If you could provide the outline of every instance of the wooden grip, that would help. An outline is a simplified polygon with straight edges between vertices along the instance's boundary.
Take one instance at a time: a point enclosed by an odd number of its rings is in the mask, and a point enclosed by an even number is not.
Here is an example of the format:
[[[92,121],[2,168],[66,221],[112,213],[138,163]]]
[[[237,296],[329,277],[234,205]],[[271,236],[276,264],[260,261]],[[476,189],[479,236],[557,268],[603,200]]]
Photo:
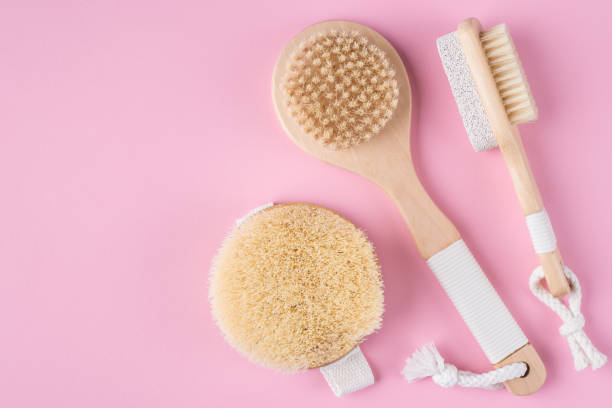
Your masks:
[[[511,175],[512,180],[522,211],[525,216],[536,213],[542,210],[543,206],[541,196],[530,167],[518,130],[516,126],[511,126],[507,131],[496,134],[499,146]],[[563,271],[562,260],[558,248],[549,253],[538,254],[539,259],[543,269],[548,287],[553,296],[558,297],[564,296],[570,292],[569,284]]]
[[[504,382],[504,385],[508,391],[516,395],[528,395],[533,393],[539,389],[544,383],[547,375],[545,367],[539,356],[533,346],[528,343],[495,365],[496,369],[517,362],[525,362],[528,366],[528,371],[525,376]]]
[[[556,297],[560,297],[564,296],[570,292],[570,288],[569,283],[563,271],[563,263],[558,247],[553,252],[538,254],[539,259],[542,266],[548,288],[552,295]]]

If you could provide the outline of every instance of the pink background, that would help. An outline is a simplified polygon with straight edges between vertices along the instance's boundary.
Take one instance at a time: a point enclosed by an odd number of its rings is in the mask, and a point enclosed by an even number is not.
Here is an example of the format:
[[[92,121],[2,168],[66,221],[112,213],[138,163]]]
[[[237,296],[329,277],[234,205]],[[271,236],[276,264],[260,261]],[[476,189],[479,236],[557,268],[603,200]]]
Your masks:
[[[195,2],[3,1],[0,5],[0,364],[0,407],[73,407],[368,406],[485,406],[603,406],[609,403],[612,363],[597,372],[575,372],[565,339],[558,334],[559,319],[528,293],[527,278],[537,263],[500,152],[474,153],[469,144],[434,45],[437,36],[453,30],[461,19],[475,15],[487,26],[505,21],[509,24],[540,110],[540,120],[522,128],[526,147],[567,263],[579,274],[585,295],[583,306],[587,332],[604,353],[612,354],[612,308],[611,193],[610,83],[610,2],[509,1],[504,4],[488,1],[310,1]],[[317,161],[300,151],[283,132],[271,105],[270,82],[275,59],[286,42],[306,25],[328,19],[350,19],[369,25],[387,37],[403,56],[412,80],[414,102],[412,144],[418,173],[434,199],[456,224],[523,329],[540,352],[550,375],[540,392],[520,400],[506,392],[438,388],[430,381],[408,385],[399,374],[406,356],[423,343],[434,340],[448,360],[465,369],[480,371],[491,367],[428,269],[418,256],[413,241],[390,200],[375,186],[352,174]],[[269,201],[310,201],[336,209],[365,230],[376,246],[386,285],[386,310],[382,329],[362,344],[378,381],[375,386],[341,399],[334,397],[317,370],[286,376],[253,365],[226,344],[211,318],[207,299],[209,262],[234,221],[251,208]]]

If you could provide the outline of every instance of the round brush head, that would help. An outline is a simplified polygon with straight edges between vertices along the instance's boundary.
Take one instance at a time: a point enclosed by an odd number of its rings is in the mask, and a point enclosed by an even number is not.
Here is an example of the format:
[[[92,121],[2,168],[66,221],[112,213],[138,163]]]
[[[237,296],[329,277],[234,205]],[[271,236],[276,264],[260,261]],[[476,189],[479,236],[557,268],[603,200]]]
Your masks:
[[[399,89],[395,74],[385,53],[357,31],[331,31],[317,33],[301,43],[290,57],[282,83],[287,108],[305,132],[312,136],[325,146],[334,149],[347,148],[368,140],[386,125],[398,104]]]
[[[210,298],[213,315],[229,343],[253,362],[268,367],[288,372],[324,366],[341,358],[359,344],[365,336],[380,327],[383,305],[383,294],[380,270],[373,247],[363,232],[350,222],[331,210],[310,204],[294,203],[273,206],[251,215],[231,232],[214,259],[211,272]]]

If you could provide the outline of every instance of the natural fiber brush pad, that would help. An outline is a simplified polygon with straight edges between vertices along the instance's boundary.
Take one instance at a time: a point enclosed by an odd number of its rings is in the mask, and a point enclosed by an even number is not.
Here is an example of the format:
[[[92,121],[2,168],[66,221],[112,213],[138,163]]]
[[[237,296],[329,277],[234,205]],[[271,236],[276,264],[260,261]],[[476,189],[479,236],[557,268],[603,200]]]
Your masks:
[[[332,30],[315,34],[300,44],[289,59],[282,83],[287,108],[305,132],[312,136],[325,146],[334,149],[347,148],[368,140],[382,129],[391,117],[398,103],[399,90],[395,75],[384,52],[370,42],[357,31],[345,31]]]
[[[236,227],[227,238],[213,261],[210,294],[213,315],[229,343],[252,361],[264,366],[288,372],[323,366],[339,359],[356,347],[365,336],[379,328],[383,309],[383,294],[380,270],[374,250],[364,233],[343,217],[328,209],[308,204],[285,204],[269,207],[250,216]]]

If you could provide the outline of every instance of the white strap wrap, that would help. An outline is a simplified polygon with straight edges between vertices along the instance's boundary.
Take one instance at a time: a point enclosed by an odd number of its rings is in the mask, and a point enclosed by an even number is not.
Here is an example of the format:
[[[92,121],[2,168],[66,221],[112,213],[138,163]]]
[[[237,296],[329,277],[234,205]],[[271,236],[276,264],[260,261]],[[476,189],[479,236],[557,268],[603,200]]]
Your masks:
[[[539,212],[526,216],[526,221],[535,251],[538,254],[551,252],[555,250],[557,246],[557,243],[553,228],[547,213],[544,208]]]
[[[463,240],[459,240],[430,258],[426,262],[438,279],[444,289],[491,363],[497,363],[526,344],[528,340],[500,298],[465,244]]]
[[[365,357],[358,346],[345,356],[339,360],[320,368],[321,372],[336,396],[340,397],[344,395],[361,389],[374,384],[374,377],[370,367]]]
[[[581,288],[578,280],[575,275],[568,267],[564,266],[564,272],[571,284],[571,289],[568,300],[569,308],[564,305],[561,300],[552,296],[552,294],[542,287],[540,282],[544,277],[543,269],[540,265],[533,272],[530,278],[529,285],[532,292],[537,298],[555,312],[561,319],[565,323],[560,327],[559,331],[567,340],[574,359],[574,365],[576,370],[581,370],[589,366],[594,370],[599,368],[605,364],[607,360],[606,356],[595,348],[583,330],[585,320],[580,310],[581,306]]]
[[[253,209],[247,213],[247,214],[240,218],[236,220],[236,225],[238,226],[245,220],[252,215],[258,212],[270,207],[274,205],[274,203],[273,202],[269,202]]]
[[[503,382],[523,376],[527,370],[527,365],[521,362],[517,363],[513,363],[486,373],[478,374],[466,371],[458,370],[456,366],[444,362],[444,360],[433,343],[428,343],[406,360],[406,364],[402,372],[407,381],[411,382],[431,376],[434,382],[438,385],[446,388],[455,386],[491,389],[496,389],[503,388]]]

